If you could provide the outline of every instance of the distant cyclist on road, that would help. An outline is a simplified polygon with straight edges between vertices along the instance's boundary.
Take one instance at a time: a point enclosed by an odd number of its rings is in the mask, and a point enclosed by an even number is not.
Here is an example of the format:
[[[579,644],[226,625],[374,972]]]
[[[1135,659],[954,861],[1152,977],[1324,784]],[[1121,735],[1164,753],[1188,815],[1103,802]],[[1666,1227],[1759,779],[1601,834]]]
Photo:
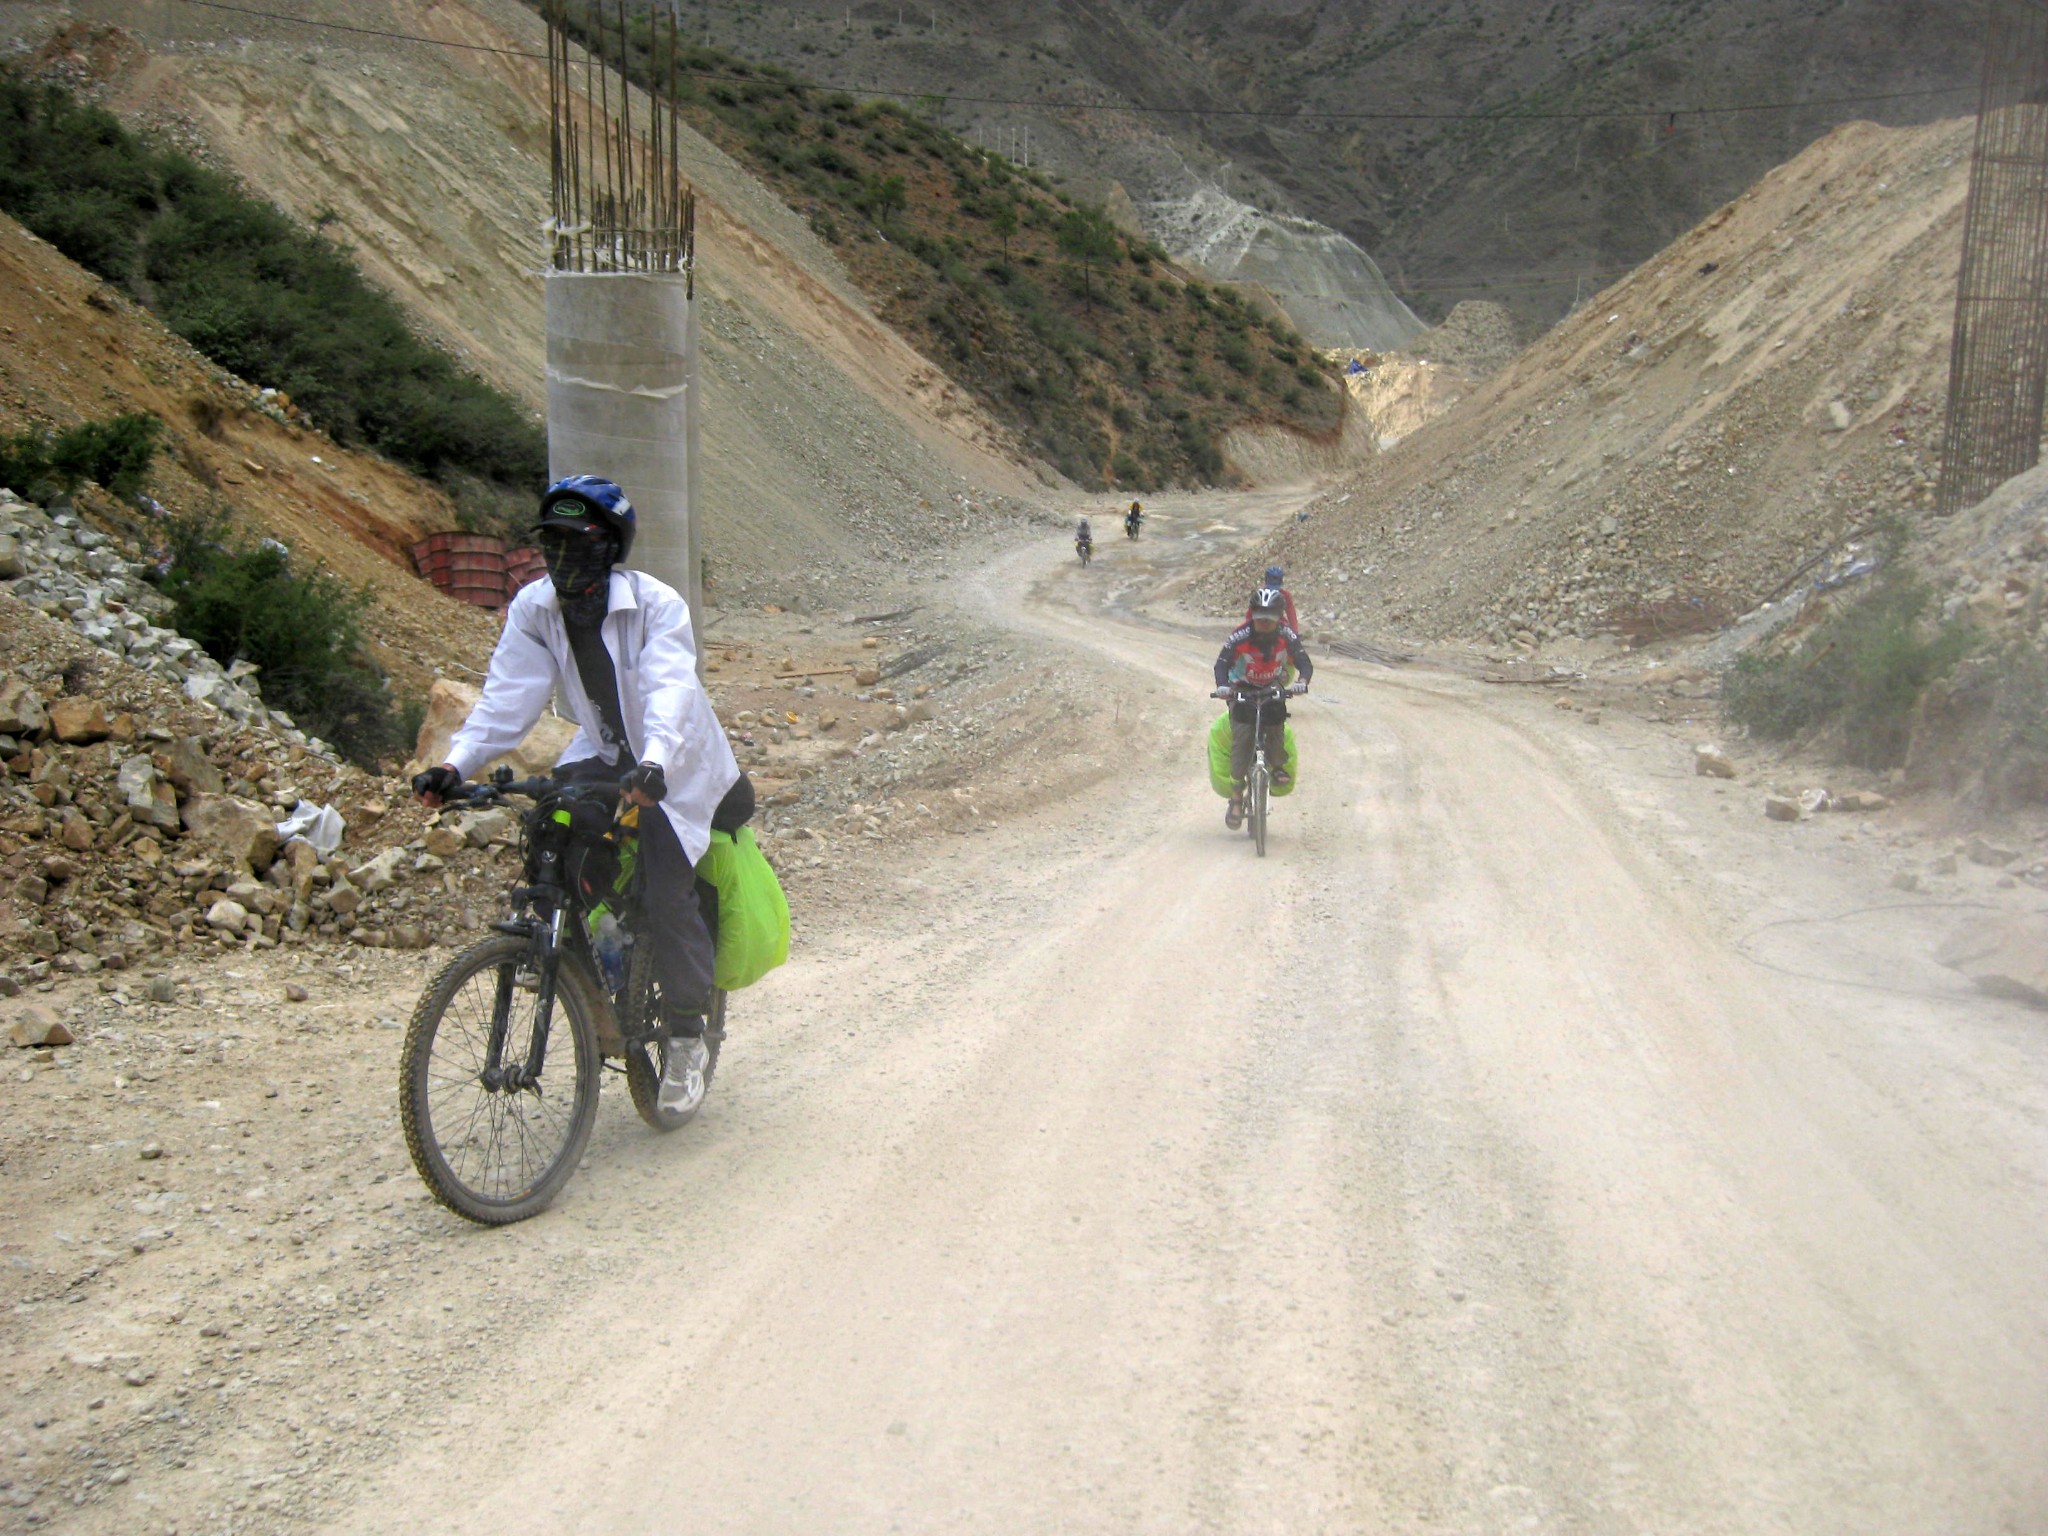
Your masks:
[[[1092,534],[1088,519],[1084,516],[1078,519],[1074,540],[1075,548],[1085,566],[1092,553]]]
[[[1259,588],[1252,598],[1246,623],[1231,634],[1216,658],[1213,672],[1218,689],[1241,685],[1257,687],[1286,685],[1291,666],[1305,690],[1312,676],[1313,664],[1294,629],[1284,623],[1284,593],[1276,587]],[[1231,705],[1232,733],[1231,774],[1234,788],[1225,815],[1225,825],[1233,830],[1242,825],[1244,784],[1250,772],[1254,750],[1252,706],[1240,701]],[[1275,764],[1273,783],[1284,786],[1293,782],[1285,764],[1284,741],[1286,706],[1282,700],[1267,707],[1265,748],[1268,760]]]
[[[1144,516],[1142,504],[1134,499],[1124,517],[1125,530],[1128,538],[1135,540],[1139,536]]]
[[[1270,565],[1266,568],[1260,591],[1269,589],[1277,591],[1282,602],[1282,618],[1287,628],[1299,633],[1300,627],[1293,598],[1284,585],[1284,573],[1279,565]],[[1248,606],[1245,618],[1245,623],[1250,623],[1253,617],[1252,609]]]

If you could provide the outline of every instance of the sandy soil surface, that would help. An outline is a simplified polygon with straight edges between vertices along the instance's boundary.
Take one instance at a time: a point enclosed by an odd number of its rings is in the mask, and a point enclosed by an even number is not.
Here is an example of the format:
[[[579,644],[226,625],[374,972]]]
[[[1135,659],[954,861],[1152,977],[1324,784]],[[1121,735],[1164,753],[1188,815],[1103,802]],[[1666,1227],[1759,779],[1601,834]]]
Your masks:
[[[8,1147],[8,1260],[20,1272],[0,1420],[0,1529],[387,1532],[888,1531],[2007,1532],[2047,1521],[2048,1037],[2036,1013],[1976,996],[1923,956],[1959,920],[2041,898],[1964,871],[1941,893],[1886,898],[1883,822],[1844,816],[1768,825],[1746,791],[1691,776],[1685,726],[1590,715],[1449,672],[1325,658],[1297,717],[1308,767],[1275,816],[1268,859],[1225,831],[1199,763],[1217,635],[1171,607],[1177,583],[1290,506],[1272,496],[1167,503],[1140,545],[1110,539],[1086,574],[1057,542],[1002,555],[960,586],[967,606],[1067,666],[1116,772],[987,827],[895,843],[801,918],[799,960],[741,999],[710,1103],[690,1130],[657,1140],[609,1090],[586,1166],[543,1218],[491,1234],[426,1204],[404,1161],[391,1100],[395,1030],[432,956],[293,954],[307,1003],[279,1004],[285,970],[194,977],[203,994],[128,1019],[115,1046],[0,1083],[7,1118],[49,1127]],[[93,1159],[134,1181],[64,1205],[17,1198]]]

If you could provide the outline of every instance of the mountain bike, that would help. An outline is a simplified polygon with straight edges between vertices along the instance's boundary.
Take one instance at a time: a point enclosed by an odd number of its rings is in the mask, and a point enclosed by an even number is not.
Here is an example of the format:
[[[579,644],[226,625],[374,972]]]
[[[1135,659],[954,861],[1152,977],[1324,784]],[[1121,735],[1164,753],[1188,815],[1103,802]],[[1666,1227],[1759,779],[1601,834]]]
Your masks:
[[[1138,540],[1142,526],[1142,514],[1127,514],[1124,519],[1124,527],[1128,539],[1134,541]]]
[[[1247,702],[1253,709],[1253,758],[1245,785],[1245,825],[1259,858],[1266,855],[1268,810],[1273,765],[1268,763],[1266,745],[1268,711],[1284,707],[1284,700],[1307,693],[1306,685],[1298,683],[1290,686],[1237,683],[1213,691],[1212,697],[1228,700],[1233,706]]]
[[[1076,539],[1075,544],[1076,552],[1084,569],[1088,566],[1092,557],[1092,541],[1085,539]]]
[[[525,1219],[546,1208],[577,1166],[596,1120],[601,1069],[616,1060],[640,1118],[657,1131],[674,1131],[696,1115],[703,1093],[685,1107],[663,1108],[659,1091],[670,1048],[669,1023],[654,965],[654,944],[639,933],[641,882],[636,807],[622,807],[618,785],[563,782],[544,775],[517,781],[503,768],[488,783],[462,786],[446,803],[485,808],[519,798],[532,804],[519,814],[522,883],[510,890],[511,914],[491,925],[495,933],[454,957],[428,985],[414,1009],[401,1050],[400,1118],[415,1168],[436,1199],[470,1221],[494,1226]],[[705,1093],[725,1034],[726,996],[719,990],[703,1023]]]

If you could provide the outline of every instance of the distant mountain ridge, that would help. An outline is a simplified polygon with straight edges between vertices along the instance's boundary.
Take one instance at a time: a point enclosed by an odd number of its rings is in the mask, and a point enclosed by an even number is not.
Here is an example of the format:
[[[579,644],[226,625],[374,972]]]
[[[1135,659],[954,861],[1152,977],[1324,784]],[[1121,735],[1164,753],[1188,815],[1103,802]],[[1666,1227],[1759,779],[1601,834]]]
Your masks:
[[[1120,186],[1140,210],[1186,197],[1203,182],[1267,212],[1313,218],[1350,238],[1388,274],[1396,294],[1425,317],[1438,318],[1461,298],[1495,298],[1528,319],[1551,320],[1843,121],[1924,122],[1973,110],[1986,0],[1671,0],[1578,0],[1541,6],[1518,0],[929,0],[906,6],[889,0],[791,0],[774,8],[700,7],[692,20],[713,43],[798,68],[815,80],[948,98],[939,118],[967,136],[1029,148],[1033,163],[1061,174],[1075,195],[1101,198]],[[1797,109],[1699,114],[1693,109],[1797,102]]]

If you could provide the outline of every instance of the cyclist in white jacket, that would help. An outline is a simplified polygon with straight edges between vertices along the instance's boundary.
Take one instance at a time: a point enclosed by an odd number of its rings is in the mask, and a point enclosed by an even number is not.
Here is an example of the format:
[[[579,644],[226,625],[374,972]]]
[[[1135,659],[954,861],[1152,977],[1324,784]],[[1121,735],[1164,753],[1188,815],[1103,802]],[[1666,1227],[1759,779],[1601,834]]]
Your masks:
[[[711,829],[734,830],[753,814],[753,788],[741,771],[697,675],[691,616],[685,598],[655,577],[620,566],[631,549],[637,519],[621,488],[593,475],[558,480],[543,497],[535,536],[547,560],[550,581],[529,583],[512,599],[478,704],[452,739],[447,762],[415,777],[413,788],[426,804],[436,805],[468,776],[521,743],[557,692],[579,729],[555,770],[556,778],[623,783],[633,801],[664,813],[642,819],[643,931],[655,942],[656,972],[669,1028],[661,1096],[665,1108],[691,1109],[704,1092],[704,1017],[712,992],[713,942],[693,868],[708,847]]]

